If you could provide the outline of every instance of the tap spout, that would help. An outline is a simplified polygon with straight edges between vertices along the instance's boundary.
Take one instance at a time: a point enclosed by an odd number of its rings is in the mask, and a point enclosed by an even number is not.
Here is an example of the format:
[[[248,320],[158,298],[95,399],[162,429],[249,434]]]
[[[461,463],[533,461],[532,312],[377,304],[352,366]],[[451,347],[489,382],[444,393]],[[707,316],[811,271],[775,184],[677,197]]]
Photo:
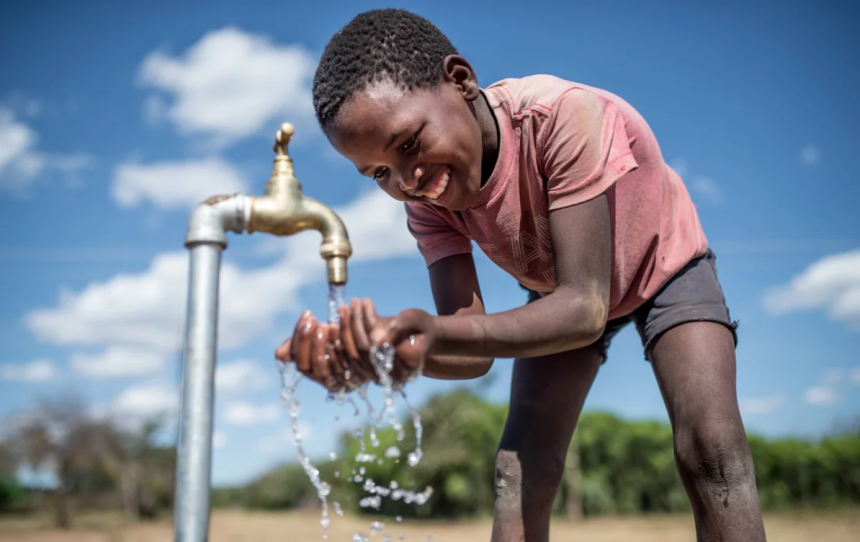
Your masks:
[[[330,284],[345,284],[347,280],[347,259],[352,255],[352,249],[345,226],[337,214],[324,204],[303,194],[301,183],[295,176],[292,162],[287,152],[288,143],[294,132],[293,126],[285,122],[277,133],[274,148],[276,155],[271,176],[265,188],[264,196],[250,197],[250,219],[247,225],[248,233],[259,231],[278,236],[289,236],[304,230],[313,229],[319,231],[322,235],[320,253],[327,263],[328,280]]]

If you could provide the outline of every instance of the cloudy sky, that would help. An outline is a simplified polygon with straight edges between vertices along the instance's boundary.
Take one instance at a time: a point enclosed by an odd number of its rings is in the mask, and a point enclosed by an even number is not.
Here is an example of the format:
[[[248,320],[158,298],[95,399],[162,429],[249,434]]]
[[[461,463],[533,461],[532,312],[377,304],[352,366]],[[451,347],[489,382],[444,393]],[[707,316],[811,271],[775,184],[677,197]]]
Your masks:
[[[355,243],[347,295],[373,298],[387,315],[409,306],[433,308],[424,266],[404,226],[404,212],[331,150],[314,124],[309,83],[326,40],[357,12],[380,5],[366,2],[294,2],[120,3],[7,2],[0,9],[0,259],[0,417],[8,421],[32,408],[39,398],[72,392],[84,397],[92,409],[128,419],[176,409],[188,259],[181,242],[190,208],[213,193],[260,192],[271,168],[271,141],[279,123],[290,120],[298,127],[291,151],[306,192],[339,210]],[[664,154],[688,182],[713,248],[732,315],[741,321],[737,390],[748,429],[767,435],[821,436],[860,416],[860,192],[855,161],[860,152],[860,104],[857,100],[860,9],[841,2],[794,5],[738,2],[711,8],[667,2],[566,3],[531,1],[528,6],[466,7],[460,2],[387,3],[410,8],[434,21],[476,67],[482,85],[507,77],[549,73],[616,92],[640,110],[656,132]],[[231,236],[223,267],[214,474],[215,483],[241,482],[277,462],[293,457],[286,416],[278,401],[277,375],[272,353],[305,307],[325,315],[326,285],[315,232],[289,239]],[[632,417],[666,419],[660,395],[632,328],[617,338],[586,406]],[[326,403],[324,391],[306,382],[300,386],[302,426],[317,457],[333,449],[338,431],[361,424],[349,407]],[[513,280],[476,254],[486,304],[492,312],[520,305],[525,298]],[[511,360],[499,360],[488,377],[469,384],[492,400],[507,400]],[[422,379],[408,391],[416,405],[452,384]]]

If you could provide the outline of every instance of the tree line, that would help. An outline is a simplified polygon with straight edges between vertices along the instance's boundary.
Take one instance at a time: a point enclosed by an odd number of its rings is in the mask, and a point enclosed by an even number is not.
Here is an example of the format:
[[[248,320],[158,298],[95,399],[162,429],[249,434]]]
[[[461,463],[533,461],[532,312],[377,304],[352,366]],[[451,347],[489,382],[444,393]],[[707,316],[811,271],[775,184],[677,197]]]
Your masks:
[[[159,443],[157,437],[163,426],[163,420],[155,419],[144,421],[92,416],[83,401],[74,396],[42,400],[37,408],[18,419],[7,422],[0,446],[0,512],[25,513],[40,510],[50,510],[57,528],[70,528],[74,512],[83,509],[120,509],[128,520],[158,517],[172,508],[175,453],[173,448]],[[16,476],[22,467],[48,478],[37,487],[22,487]]]
[[[315,463],[323,479],[332,484],[331,500],[354,512],[429,518],[458,518],[492,515],[495,454],[507,413],[507,406],[489,403],[465,388],[433,398],[420,410],[424,426],[423,459],[416,467],[406,466],[405,455],[416,446],[411,432],[399,443],[390,429],[378,432],[379,446],[372,449],[367,435],[363,437],[365,452],[378,455],[372,462],[358,462],[355,458],[362,444],[350,433],[342,435],[337,460]],[[689,504],[675,466],[671,426],[655,421],[631,421],[603,412],[585,412],[582,417],[568,453],[563,483],[556,502],[556,513],[576,517],[583,515],[657,513],[689,511]],[[755,461],[757,483],[762,507],[767,511],[798,507],[829,507],[860,505],[860,432],[857,428],[816,441],[796,439],[767,439],[750,434],[750,444]],[[220,506],[239,506],[262,509],[283,509],[319,505],[316,493],[299,464],[285,464],[242,487],[216,489],[214,502]],[[367,479],[386,486],[393,480],[402,488],[421,490],[429,485],[435,489],[428,503],[420,507],[385,498],[379,511],[358,506],[359,501],[367,495],[362,486]],[[402,450],[399,462],[383,456],[391,445]]]
[[[75,511],[88,508],[121,510],[130,521],[169,515],[172,506],[175,450],[157,438],[164,426],[157,419],[145,423],[91,416],[80,401],[60,399],[43,402],[38,409],[6,428],[0,444],[0,511],[51,510],[56,526],[69,527]],[[345,511],[425,518],[462,518],[492,515],[495,454],[507,414],[507,406],[488,402],[465,388],[434,397],[420,410],[423,423],[423,458],[415,468],[407,465],[406,457],[416,446],[412,430],[399,442],[391,429],[378,430],[379,445],[373,447],[367,433],[360,440],[346,432],[340,438],[336,460],[314,461],[323,479],[333,486],[329,501],[337,501]],[[556,504],[556,513],[576,517],[583,515],[657,513],[689,511],[689,505],[674,464],[672,433],[668,424],[652,421],[630,421],[602,412],[584,412],[568,453],[562,486]],[[860,426],[816,441],[797,439],[767,439],[750,434],[760,500],[765,510],[810,507],[857,506],[860,502]],[[213,489],[213,505],[273,510],[320,506],[316,492],[300,465],[293,463],[279,467],[242,486]],[[431,485],[433,494],[425,505],[407,505],[401,500],[383,499],[379,510],[359,507],[366,481],[419,491]],[[54,485],[41,488],[23,488],[14,475],[23,466],[53,473]],[[385,457],[393,446],[399,451],[399,458]],[[411,420],[403,419],[404,427],[411,428]],[[356,460],[363,443],[364,456]]]

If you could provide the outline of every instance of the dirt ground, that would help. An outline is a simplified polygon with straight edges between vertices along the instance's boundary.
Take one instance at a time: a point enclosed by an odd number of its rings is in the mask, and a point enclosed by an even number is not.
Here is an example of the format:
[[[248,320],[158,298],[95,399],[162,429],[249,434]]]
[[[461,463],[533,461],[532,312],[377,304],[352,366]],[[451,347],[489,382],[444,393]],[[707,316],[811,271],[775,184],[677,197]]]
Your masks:
[[[76,517],[75,527],[66,533],[47,528],[48,518],[0,518],[0,542],[169,542],[173,540],[170,522],[147,524],[122,525],[114,516]],[[692,518],[687,516],[662,516],[641,518],[600,518],[574,522],[555,520],[551,537],[552,541],[627,542],[689,542],[695,540]],[[217,542],[321,542],[321,531],[318,515],[307,513],[265,513],[234,511],[217,511],[212,517],[210,541]],[[807,512],[765,516],[766,528],[769,540],[783,542],[856,542],[860,531],[860,509],[825,513]],[[431,534],[433,542],[462,542],[489,541],[491,524],[487,521],[448,523],[407,521],[400,524],[385,518],[376,518],[386,523],[385,529],[369,540],[382,542],[385,534],[394,542],[405,541],[426,542]],[[333,542],[351,542],[356,531],[368,535],[370,518],[334,517],[328,539]]]

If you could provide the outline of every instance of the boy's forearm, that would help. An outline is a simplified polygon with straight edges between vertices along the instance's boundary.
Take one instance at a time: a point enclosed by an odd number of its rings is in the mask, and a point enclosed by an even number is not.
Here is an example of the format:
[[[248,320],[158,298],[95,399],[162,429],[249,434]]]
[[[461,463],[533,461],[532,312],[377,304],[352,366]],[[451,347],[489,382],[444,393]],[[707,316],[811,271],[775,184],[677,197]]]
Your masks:
[[[436,317],[437,334],[432,357],[451,356],[497,358],[530,358],[585,347],[599,339],[605,326],[607,311],[604,303],[598,299],[584,297],[572,291],[557,289],[554,293],[522,307],[496,314],[469,315],[445,317]]]

